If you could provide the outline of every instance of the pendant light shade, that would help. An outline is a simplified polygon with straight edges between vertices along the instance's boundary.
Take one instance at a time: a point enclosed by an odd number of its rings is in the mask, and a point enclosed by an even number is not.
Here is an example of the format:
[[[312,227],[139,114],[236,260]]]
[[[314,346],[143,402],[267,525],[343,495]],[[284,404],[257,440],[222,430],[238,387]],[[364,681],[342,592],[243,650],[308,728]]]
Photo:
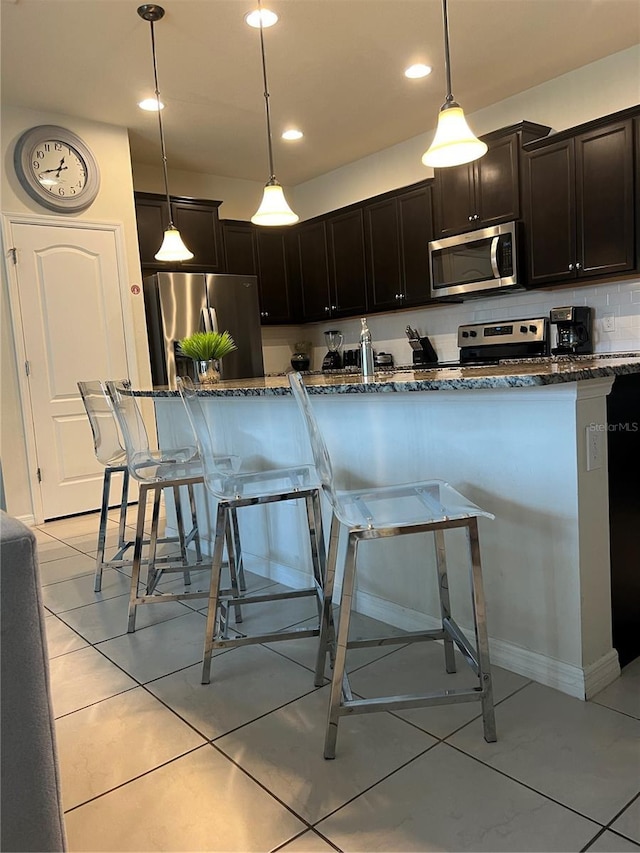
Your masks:
[[[169,227],[164,233],[164,238],[160,248],[154,257],[160,261],[181,261],[190,259],[194,257],[193,253],[189,251],[183,242],[179,231],[173,227]]]
[[[468,126],[462,109],[454,102],[443,106],[438,116],[438,122],[435,135],[431,145],[422,158],[422,162],[426,165],[438,168],[454,166],[470,162],[483,156],[487,151],[487,145],[476,137]]]
[[[446,99],[439,113],[436,131],[432,144],[422,157],[422,161],[425,165],[438,168],[455,166],[470,162],[480,158],[487,152],[487,145],[475,136],[468,125],[461,107],[453,98],[451,82],[448,16],[447,0],[443,0],[443,19],[445,58],[445,69],[447,88]]]
[[[263,76],[267,135],[267,145],[270,175],[269,179],[265,186],[262,201],[258,209],[251,219],[254,224],[261,226],[276,226],[289,225],[297,222],[299,218],[288,205],[282,188],[275,176],[273,154],[269,94],[264,43],[262,11],[260,1],[258,0],[258,10],[260,17],[259,29]]]
[[[188,260],[194,257],[182,240],[178,230],[173,223],[168,181],[167,161],[158,80],[155,41],[154,23],[163,18],[165,13],[163,8],[156,4],[146,4],[137,8],[138,16],[150,23],[152,55],[159,130],[163,167],[164,185],[167,204],[169,224],[164,233],[164,238],[162,244],[155,256],[158,261],[171,261],[175,262]]]
[[[274,178],[265,185],[262,201],[258,210],[250,219],[254,224],[268,226],[289,225],[298,221],[299,217],[289,206],[285,198],[281,185]]]

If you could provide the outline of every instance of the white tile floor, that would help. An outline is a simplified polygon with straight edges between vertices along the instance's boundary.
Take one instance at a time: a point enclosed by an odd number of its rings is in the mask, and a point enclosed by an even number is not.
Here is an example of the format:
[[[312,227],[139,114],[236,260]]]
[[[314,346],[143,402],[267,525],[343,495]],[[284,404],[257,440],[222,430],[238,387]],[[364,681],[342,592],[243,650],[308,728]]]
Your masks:
[[[201,686],[199,665],[205,620],[200,601],[140,607],[135,634],[126,634],[128,577],[124,571],[106,570],[101,594],[92,592],[97,520],[96,515],[42,525],[37,531],[50,657],[52,687],[69,846],[71,851],[332,851],[640,851],[640,658],[626,668],[620,679],[587,704],[494,666],[498,742],[484,743],[476,704],[342,718],[336,761],[326,762],[321,753],[329,690],[313,688],[314,639],[238,648],[215,655],[211,685]],[[441,650],[435,644],[369,649],[354,653],[352,686],[360,695],[411,690],[417,667],[442,679]],[[254,620],[266,631],[309,619],[314,603],[307,601]],[[252,575],[249,584],[258,589],[272,582]],[[373,620],[358,618],[355,629],[367,632]],[[193,583],[207,583],[203,572]],[[462,682],[462,672],[450,681]]]

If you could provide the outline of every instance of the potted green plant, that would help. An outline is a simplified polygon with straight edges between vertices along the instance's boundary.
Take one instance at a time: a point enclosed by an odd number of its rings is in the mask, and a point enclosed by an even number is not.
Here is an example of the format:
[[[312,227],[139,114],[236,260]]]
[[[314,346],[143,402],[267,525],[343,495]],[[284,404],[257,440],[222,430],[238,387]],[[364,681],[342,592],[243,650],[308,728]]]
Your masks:
[[[194,360],[198,379],[201,384],[211,384],[220,380],[220,369],[219,362],[226,355],[236,350],[236,345],[228,331],[220,332],[197,332],[179,341],[180,352],[187,357]]]

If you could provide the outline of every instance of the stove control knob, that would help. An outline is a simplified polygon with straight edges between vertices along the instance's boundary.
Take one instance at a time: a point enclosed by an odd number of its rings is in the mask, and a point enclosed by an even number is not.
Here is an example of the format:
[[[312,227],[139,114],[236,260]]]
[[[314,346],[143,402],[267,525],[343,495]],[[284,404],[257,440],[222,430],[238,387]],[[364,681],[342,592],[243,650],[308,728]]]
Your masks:
[[[469,332],[467,331],[463,331],[462,333],[462,337],[464,338],[468,338],[469,336]]]
[[[520,328],[520,332],[524,334],[526,334],[528,331],[528,327],[525,325],[521,325]]]
[[[530,325],[529,327],[529,331],[534,334],[536,334],[538,330],[537,326],[533,325]]]
[[[472,330],[469,334],[473,338],[477,337],[477,332]]]

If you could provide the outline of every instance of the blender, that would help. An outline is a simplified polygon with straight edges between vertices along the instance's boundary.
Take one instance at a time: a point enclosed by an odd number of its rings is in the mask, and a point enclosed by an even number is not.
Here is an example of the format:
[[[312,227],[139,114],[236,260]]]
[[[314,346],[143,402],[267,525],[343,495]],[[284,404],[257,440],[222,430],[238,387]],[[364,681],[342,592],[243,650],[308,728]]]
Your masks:
[[[324,332],[325,339],[328,349],[322,363],[322,370],[327,371],[342,368],[342,359],[339,350],[343,341],[343,336],[341,332],[336,330],[329,330]]]

